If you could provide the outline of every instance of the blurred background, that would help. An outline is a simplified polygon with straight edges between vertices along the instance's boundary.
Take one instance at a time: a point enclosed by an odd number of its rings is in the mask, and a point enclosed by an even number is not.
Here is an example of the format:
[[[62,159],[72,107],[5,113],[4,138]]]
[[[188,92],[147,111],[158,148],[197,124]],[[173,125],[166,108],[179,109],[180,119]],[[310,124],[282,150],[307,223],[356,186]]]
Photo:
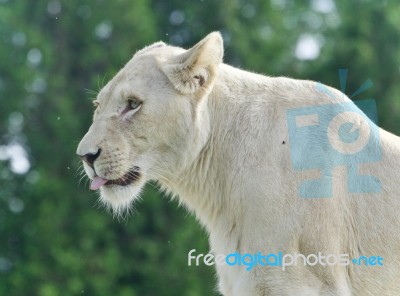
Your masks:
[[[241,1],[237,0],[208,1],[160,0],[17,0],[0,0],[0,295],[42,295],[123,295],[215,295],[215,271],[211,266],[187,267],[187,253],[194,248],[199,253],[208,253],[207,234],[187,211],[162,196],[150,185],[141,201],[136,203],[134,214],[125,221],[118,221],[97,204],[97,194],[89,191],[86,179],[81,180],[78,172],[79,162],[75,154],[77,144],[91,123],[92,111],[91,100],[99,89],[142,47],[159,40],[188,48],[212,30],[221,30],[225,44],[225,63],[273,76],[288,76],[300,79],[311,79],[339,88],[338,68],[349,68],[346,94],[351,95],[369,78],[374,86],[353,99],[375,98],[377,102],[380,126],[400,135],[400,82],[400,6],[397,0],[378,1],[370,0],[270,0]]]

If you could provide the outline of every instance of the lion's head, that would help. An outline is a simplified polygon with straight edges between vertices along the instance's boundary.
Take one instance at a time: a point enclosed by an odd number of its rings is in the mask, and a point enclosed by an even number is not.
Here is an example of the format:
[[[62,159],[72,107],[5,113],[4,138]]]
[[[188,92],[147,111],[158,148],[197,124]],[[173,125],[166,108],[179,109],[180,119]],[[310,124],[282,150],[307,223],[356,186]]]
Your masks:
[[[77,147],[77,154],[81,157],[85,171],[91,181],[91,190],[100,190],[101,201],[118,213],[130,206],[131,202],[137,198],[145,183],[150,180],[170,180],[181,172],[194,158],[205,144],[209,135],[209,123],[206,102],[215,80],[218,66],[222,61],[223,50],[222,39],[219,33],[214,32],[210,34],[189,50],[171,46],[158,42],[139,51],[99,93],[94,103],[96,107],[92,125]]]

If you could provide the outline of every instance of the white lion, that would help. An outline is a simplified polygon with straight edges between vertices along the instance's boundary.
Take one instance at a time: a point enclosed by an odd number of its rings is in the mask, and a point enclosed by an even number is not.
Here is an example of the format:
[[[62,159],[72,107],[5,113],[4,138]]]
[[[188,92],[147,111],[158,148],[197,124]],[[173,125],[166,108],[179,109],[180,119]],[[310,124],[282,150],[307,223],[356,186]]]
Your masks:
[[[138,51],[126,65],[98,94],[93,123],[76,150],[81,157],[93,190],[100,189],[101,201],[118,213],[129,208],[147,181],[156,179],[162,188],[177,196],[199,219],[209,232],[211,251],[218,254],[241,253],[319,254],[349,254],[350,258],[381,256],[384,266],[346,265],[322,265],[306,266],[302,263],[283,269],[275,266],[256,266],[249,271],[243,266],[217,265],[220,292],[224,295],[240,296],[247,295],[341,295],[400,295],[400,198],[399,191],[400,169],[400,139],[381,129],[366,135],[380,142],[381,159],[358,164],[356,169],[358,174],[375,176],[380,191],[357,193],[349,192],[348,171],[355,168],[344,165],[333,166],[330,174],[321,176],[332,180],[331,198],[305,198],[299,195],[299,189],[305,181],[321,177],[320,169],[294,170],[293,160],[312,159],[315,146],[320,153],[324,148],[318,148],[326,139],[328,131],[303,135],[305,141],[309,140],[314,146],[298,146],[290,136],[288,121],[288,112],[306,107],[351,102],[342,93],[329,87],[324,88],[330,93],[318,91],[315,82],[263,76],[238,69],[222,63],[223,43],[219,33],[214,31],[189,50],[171,46],[159,42]],[[351,121],[364,136],[370,127],[352,112],[343,112],[336,125]],[[318,119],[309,115],[296,121],[299,126],[310,124],[318,125]],[[324,159],[314,159],[327,166],[333,162],[328,152]],[[355,149],[336,146],[342,153],[351,155]],[[291,154],[291,148],[301,152],[296,155]],[[334,137],[330,144],[335,145]]]

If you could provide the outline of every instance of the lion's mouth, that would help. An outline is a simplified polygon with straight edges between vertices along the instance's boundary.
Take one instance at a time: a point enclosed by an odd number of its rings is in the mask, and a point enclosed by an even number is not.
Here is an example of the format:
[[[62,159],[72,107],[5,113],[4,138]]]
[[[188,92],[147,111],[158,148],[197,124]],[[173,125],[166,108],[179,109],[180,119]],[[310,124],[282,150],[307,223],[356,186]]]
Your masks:
[[[98,176],[95,177],[92,181],[90,187],[91,190],[98,190],[100,187],[105,186],[114,185],[123,186],[127,186],[133,183],[140,178],[141,175],[139,171],[139,167],[135,167],[131,169],[122,177],[118,179],[110,180],[105,179]]]

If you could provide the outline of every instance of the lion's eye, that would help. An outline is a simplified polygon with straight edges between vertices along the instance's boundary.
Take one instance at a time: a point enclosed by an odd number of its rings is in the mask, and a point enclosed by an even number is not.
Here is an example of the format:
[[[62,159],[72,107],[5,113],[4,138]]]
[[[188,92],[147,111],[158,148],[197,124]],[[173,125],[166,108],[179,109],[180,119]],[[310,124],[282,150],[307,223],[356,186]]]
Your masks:
[[[129,106],[130,110],[134,110],[140,107],[142,103],[142,102],[137,99],[133,98],[128,100],[128,108]]]
[[[127,104],[125,108],[122,112],[121,115],[125,116],[126,113],[129,117],[130,116],[136,113],[140,108],[142,104],[142,101],[134,97],[132,97],[128,99]]]

